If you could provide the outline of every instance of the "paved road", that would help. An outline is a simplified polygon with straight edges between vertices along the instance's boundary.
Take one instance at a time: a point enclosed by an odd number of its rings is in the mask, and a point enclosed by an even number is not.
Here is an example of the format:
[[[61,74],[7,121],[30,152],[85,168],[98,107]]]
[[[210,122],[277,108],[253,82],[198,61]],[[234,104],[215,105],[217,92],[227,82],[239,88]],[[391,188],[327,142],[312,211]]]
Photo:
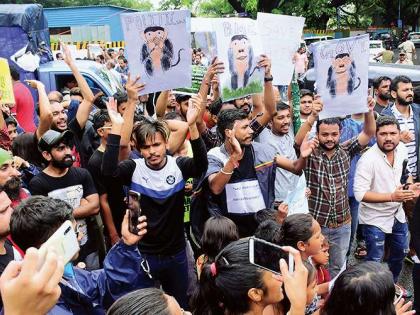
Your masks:
[[[405,262],[403,264],[403,268],[399,278],[399,282],[398,282],[401,286],[410,291],[413,293],[413,289],[412,274],[413,265]],[[363,261],[364,260],[360,260],[356,259],[352,254],[349,258],[349,263],[350,265],[354,265],[359,263]],[[352,252],[354,253],[355,246],[355,242],[353,245],[353,250]]]

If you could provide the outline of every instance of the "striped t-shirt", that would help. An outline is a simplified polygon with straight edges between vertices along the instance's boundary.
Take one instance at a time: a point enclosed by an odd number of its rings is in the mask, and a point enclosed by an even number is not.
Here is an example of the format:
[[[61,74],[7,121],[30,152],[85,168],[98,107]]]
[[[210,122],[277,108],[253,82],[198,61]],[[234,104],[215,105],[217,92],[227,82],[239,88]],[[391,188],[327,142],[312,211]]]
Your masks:
[[[410,131],[415,136],[415,129],[414,125],[413,112],[410,105],[409,112],[410,110],[410,116],[407,118],[399,112],[395,105],[392,108],[393,113],[400,125],[401,132],[406,131]],[[408,168],[413,178],[416,179],[417,175],[417,160],[416,143],[414,138],[411,142],[405,143],[408,151]]]

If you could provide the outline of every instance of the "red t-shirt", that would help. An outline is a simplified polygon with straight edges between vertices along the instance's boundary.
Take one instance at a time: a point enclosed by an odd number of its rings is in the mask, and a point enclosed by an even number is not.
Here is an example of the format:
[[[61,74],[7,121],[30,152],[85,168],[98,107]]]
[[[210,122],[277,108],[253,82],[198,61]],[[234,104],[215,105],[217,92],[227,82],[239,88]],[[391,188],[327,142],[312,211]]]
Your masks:
[[[35,124],[33,120],[34,112],[34,101],[31,93],[28,87],[24,84],[18,81],[13,84],[13,88],[16,105],[11,109],[12,113],[16,113],[16,118],[21,128],[26,132],[35,132],[36,128]]]

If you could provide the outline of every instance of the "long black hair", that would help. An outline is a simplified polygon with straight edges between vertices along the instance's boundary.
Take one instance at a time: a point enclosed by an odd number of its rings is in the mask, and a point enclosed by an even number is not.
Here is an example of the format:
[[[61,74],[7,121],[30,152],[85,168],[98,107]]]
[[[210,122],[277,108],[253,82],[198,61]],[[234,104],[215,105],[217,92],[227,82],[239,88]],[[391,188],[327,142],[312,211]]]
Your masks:
[[[349,268],[338,277],[330,294],[321,312],[322,315],[349,315],[358,314],[381,315],[396,315],[394,304],[395,290],[392,273],[382,264],[375,262],[365,262]]]
[[[227,313],[232,315],[241,314],[248,312],[250,308],[250,302],[248,296],[248,291],[253,288],[262,289],[265,294],[266,290],[263,280],[263,273],[261,269],[249,262],[249,258],[248,237],[231,243],[224,248],[216,257],[214,263],[205,265],[201,274],[198,290],[192,300],[192,309],[194,315],[223,315]]]
[[[238,229],[235,223],[230,219],[226,217],[222,216],[218,216],[214,217],[211,217],[206,221],[201,241],[202,251],[207,257],[209,262],[213,262],[218,253],[228,244],[239,239]]]

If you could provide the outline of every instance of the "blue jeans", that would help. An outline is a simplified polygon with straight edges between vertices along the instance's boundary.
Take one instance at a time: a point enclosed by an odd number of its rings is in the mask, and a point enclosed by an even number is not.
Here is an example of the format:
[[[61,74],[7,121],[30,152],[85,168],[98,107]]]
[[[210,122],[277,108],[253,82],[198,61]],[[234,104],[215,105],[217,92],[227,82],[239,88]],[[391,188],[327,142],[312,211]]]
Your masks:
[[[147,272],[141,272],[140,279],[140,288],[155,287],[158,280],[164,291],[168,294],[173,296],[184,309],[188,309],[188,299],[187,295],[188,287],[188,261],[186,251],[184,248],[183,250],[171,256],[157,255],[142,254],[142,258],[147,261],[152,279],[148,276]],[[146,264],[143,260],[142,267]]]
[[[354,198],[356,197],[349,197],[349,202],[351,217],[351,232],[349,246],[349,250],[347,254],[348,257],[354,237],[357,231],[358,225],[358,214],[359,202]]]
[[[363,236],[366,242],[367,250],[367,255],[364,260],[371,261],[381,262],[384,252],[385,241],[389,244],[390,250],[388,261],[387,261],[389,268],[393,275],[394,281],[396,283],[402,268],[403,261],[408,251],[408,227],[407,223],[400,223],[398,220],[394,219],[394,223],[391,234],[387,234],[377,227],[370,225],[363,225]]]
[[[342,226],[335,228],[322,227],[322,234],[327,237],[330,245],[329,254],[329,271],[332,279],[337,275],[343,266],[346,262],[346,254],[348,250],[351,231],[351,224],[349,223]]]

